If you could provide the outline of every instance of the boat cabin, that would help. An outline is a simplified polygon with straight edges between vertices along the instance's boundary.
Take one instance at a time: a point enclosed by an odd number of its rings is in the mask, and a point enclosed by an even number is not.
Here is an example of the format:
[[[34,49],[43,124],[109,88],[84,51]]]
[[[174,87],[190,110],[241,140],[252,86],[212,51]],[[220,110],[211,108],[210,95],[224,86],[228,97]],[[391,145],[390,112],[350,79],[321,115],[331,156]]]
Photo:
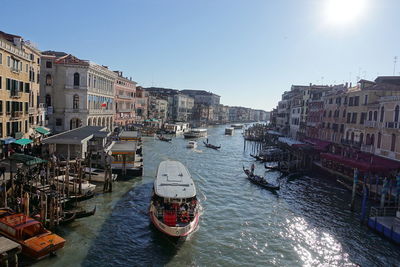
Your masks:
[[[113,142],[107,150],[109,155],[111,155],[111,168],[114,173],[118,173],[127,174],[131,173],[135,175],[137,170],[141,170],[139,175],[141,175],[143,165],[142,163],[142,159],[139,153],[137,153],[140,149],[137,142],[127,141],[119,141],[117,142]]]
[[[141,134],[137,131],[122,131],[119,135],[119,140],[122,141],[134,141],[141,142]]]

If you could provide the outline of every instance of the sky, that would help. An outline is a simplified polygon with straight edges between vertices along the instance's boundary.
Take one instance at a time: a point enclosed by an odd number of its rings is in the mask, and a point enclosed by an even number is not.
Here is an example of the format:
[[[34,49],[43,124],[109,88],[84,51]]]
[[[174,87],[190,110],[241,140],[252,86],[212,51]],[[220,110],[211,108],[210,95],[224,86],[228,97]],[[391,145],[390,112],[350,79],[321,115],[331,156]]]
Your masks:
[[[347,82],[355,83],[360,78],[374,80],[377,75],[393,75],[395,56],[399,57],[395,74],[400,76],[400,0],[190,0],[70,0],[66,1],[44,0],[1,0],[0,30],[20,36],[37,44],[39,49],[62,51],[124,72],[124,76],[131,77],[140,85],[146,87],[153,86],[180,89],[203,89],[220,95],[222,104],[270,110],[276,106],[283,92],[289,90],[292,84],[335,84]]]

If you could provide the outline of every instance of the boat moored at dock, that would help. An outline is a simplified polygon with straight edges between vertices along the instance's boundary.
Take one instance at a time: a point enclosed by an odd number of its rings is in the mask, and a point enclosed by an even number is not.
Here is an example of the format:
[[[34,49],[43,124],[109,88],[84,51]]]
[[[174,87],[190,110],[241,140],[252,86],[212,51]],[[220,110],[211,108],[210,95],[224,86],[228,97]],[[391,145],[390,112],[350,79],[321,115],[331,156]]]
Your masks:
[[[206,137],[207,135],[207,129],[203,128],[195,128],[193,129],[192,129],[188,132],[184,133],[184,137],[187,138],[197,138]]]
[[[200,210],[200,205],[197,199],[195,185],[189,172],[185,166],[178,161],[171,161],[162,161],[158,167],[156,179],[154,182],[153,195],[150,204],[150,217],[152,222],[158,230],[172,237],[183,237],[187,236],[197,228],[199,222]]]
[[[0,210],[0,234],[18,243],[22,246],[22,253],[31,258],[37,260],[41,259],[49,255],[62,248],[65,243],[65,239],[45,229],[41,223],[21,213],[15,213],[8,209],[4,208]]]

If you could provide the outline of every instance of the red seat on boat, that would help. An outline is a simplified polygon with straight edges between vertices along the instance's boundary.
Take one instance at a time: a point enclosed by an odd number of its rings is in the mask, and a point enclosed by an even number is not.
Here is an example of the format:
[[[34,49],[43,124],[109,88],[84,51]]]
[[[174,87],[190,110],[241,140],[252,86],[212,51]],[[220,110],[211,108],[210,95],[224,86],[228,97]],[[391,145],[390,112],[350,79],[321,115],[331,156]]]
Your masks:
[[[176,212],[174,211],[164,211],[164,223],[169,226],[176,226],[177,218]]]

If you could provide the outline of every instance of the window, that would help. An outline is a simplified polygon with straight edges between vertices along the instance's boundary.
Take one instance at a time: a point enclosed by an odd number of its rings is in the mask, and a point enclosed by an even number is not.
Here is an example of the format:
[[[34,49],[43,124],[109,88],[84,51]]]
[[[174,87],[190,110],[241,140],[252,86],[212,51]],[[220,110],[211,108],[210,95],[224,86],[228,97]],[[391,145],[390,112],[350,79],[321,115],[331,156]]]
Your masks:
[[[79,97],[76,93],[73,97],[73,109],[79,109]]]
[[[354,101],[353,97],[350,97],[349,100],[349,106],[353,106],[353,99]]]
[[[30,91],[30,84],[29,83],[25,83],[25,93],[29,93]]]
[[[0,100],[0,115],[4,114],[3,113],[3,102],[4,101]]]
[[[343,133],[344,131],[344,124],[341,124],[340,127],[340,133]]]
[[[52,76],[49,74],[47,74],[46,77],[46,86],[51,86],[52,84]]]
[[[361,113],[360,122],[360,124],[364,124],[364,122],[366,118],[367,113],[363,113],[365,112]]]
[[[370,143],[373,147],[374,145],[374,134],[371,134],[371,137],[370,142],[372,143]]]
[[[11,60],[10,56],[7,56],[7,66],[10,67],[11,67]]]
[[[352,123],[357,123],[357,116],[358,114],[357,113],[353,113],[352,116],[351,124]]]
[[[382,105],[381,109],[380,118],[380,122],[383,122],[384,118],[384,108]]]
[[[396,135],[394,134],[392,134],[391,139],[391,151],[395,151],[396,143]]]
[[[376,111],[374,111],[374,121],[377,121],[377,116],[378,112]]]
[[[369,111],[368,120],[371,121],[372,121],[372,111]]]
[[[0,89],[2,89],[2,77],[0,75]]]
[[[80,77],[79,73],[74,73],[74,78],[73,85],[76,86],[80,86]]]
[[[47,108],[48,107],[52,106],[51,100],[51,96],[48,94],[47,94],[45,99],[46,103]]]
[[[50,61],[46,61],[46,68],[50,68],[51,70],[52,66],[52,62]]]
[[[399,106],[398,104],[395,108],[394,117],[394,122],[398,122],[399,120]]]
[[[344,108],[342,117],[345,118],[346,116],[346,108],[345,110]]]
[[[380,148],[381,146],[381,141],[382,135],[379,131],[378,135],[377,146],[377,148]]]
[[[332,117],[332,111],[330,109],[329,113],[329,117]]]
[[[361,97],[357,96],[355,97],[354,98],[354,106],[359,106],[359,98]]]
[[[363,133],[360,133],[359,141],[362,145],[363,142],[364,133],[363,135]]]
[[[368,95],[365,95],[364,98],[364,105],[367,105],[368,101]]]
[[[347,118],[346,122],[349,123],[351,122],[351,113],[349,113],[351,112],[347,113]]]
[[[28,102],[25,102],[25,114],[28,114]]]
[[[0,64],[2,64],[2,54],[0,52]]]

